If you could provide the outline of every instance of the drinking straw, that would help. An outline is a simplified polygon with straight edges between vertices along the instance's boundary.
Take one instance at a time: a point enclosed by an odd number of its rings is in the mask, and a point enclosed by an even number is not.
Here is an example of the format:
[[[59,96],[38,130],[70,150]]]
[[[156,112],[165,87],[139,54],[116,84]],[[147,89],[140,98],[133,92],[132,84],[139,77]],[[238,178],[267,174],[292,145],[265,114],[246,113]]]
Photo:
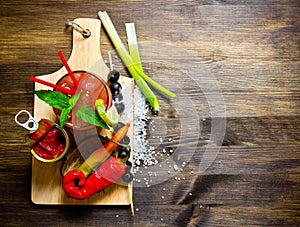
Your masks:
[[[79,85],[77,80],[76,80],[75,76],[69,66],[61,51],[59,51],[58,54],[63,64],[67,70],[71,78],[72,79],[76,89],[77,89],[78,85]]]
[[[51,87],[67,95],[74,95],[75,92],[72,90],[70,90],[64,87],[57,85],[51,83],[37,78],[33,76],[30,76],[30,80],[34,82],[40,83],[47,86]]]

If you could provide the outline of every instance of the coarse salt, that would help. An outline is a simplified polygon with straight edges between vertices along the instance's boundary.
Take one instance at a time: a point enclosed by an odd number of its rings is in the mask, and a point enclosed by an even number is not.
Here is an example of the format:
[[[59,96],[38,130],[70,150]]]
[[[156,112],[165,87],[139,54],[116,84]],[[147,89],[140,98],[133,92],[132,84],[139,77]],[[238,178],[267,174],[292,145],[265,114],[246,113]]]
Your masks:
[[[147,115],[148,111],[149,113],[149,108],[147,104],[146,105],[146,100],[140,90],[137,86],[135,86],[134,93],[134,101],[135,103],[134,112],[134,161],[136,166],[140,166],[142,162],[145,166],[149,166],[154,165],[159,162],[154,157],[155,151],[154,153],[155,148],[149,145],[149,141],[147,139],[146,126],[147,128],[147,120],[148,122],[149,118]],[[152,122],[149,123],[152,124]],[[155,136],[152,137],[155,138]]]

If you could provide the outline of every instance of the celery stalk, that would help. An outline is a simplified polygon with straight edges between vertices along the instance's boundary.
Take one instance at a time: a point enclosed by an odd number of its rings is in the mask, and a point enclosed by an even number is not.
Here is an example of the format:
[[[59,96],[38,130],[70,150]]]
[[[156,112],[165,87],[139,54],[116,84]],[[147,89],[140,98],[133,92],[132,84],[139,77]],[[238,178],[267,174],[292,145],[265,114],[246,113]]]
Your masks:
[[[136,35],[134,23],[127,23],[125,24],[126,28],[127,38],[128,44],[128,48],[130,56],[132,60],[133,64],[136,68],[136,70],[141,70],[139,71],[143,72],[143,70],[139,54],[138,48]],[[155,102],[155,100],[152,101]]]
[[[161,92],[170,97],[175,97],[176,95],[162,86],[160,85],[149,77],[135,65],[133,61],[121,40],[118,34],[107,13],[108,12],[98,12],[98,14],[109,36],[119,55],[128,69],[130,73],[136,81],[137,85],[142,87],[140,87],[140,88],[142,92],[150,103],[151,105],[154,109],[158,109],[160,107],[157,107],[153,106],[158,104],[158,101],[156,97],[146,83],[142,82],[137,82],[140,80],[145,80],[150,84],[156,89]]]
[[[159,84],[146,75],[143,71],[139,53],[137,41],[135,27],[134,23],[126,23],[125,26],[126,26],[126,30],[128,45],[129,53],[132,59],[133,65],[138,73],[140,74],[140,76],[155,88],[161,92],[169,96],[170,97],[175,97],[176,95],[163,87]]]
[[[134,23],[125,23],[127,38],[128,47],[129,53],[135,66],[141,71],[143,71],[143,70],[140,58],[139,51],[138,47],[136,34],[135,27]]]

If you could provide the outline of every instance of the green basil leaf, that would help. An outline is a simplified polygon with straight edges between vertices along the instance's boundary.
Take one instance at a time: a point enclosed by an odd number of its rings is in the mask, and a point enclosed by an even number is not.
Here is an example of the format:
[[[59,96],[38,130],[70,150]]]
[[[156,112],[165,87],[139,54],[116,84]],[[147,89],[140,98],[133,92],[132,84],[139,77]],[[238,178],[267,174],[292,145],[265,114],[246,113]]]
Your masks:
[[[70,106],[69,103],[69,98],[65,95],[59,92],[48,90],[38,90],[33,92],[42,100],[51,106],[58,109],[62,110]]]
[[[81,106],[81,108],[77,111],[76,116],[80,118],[81,119],[86,122],[100,127],[105,129],[109,129],[109,127],[99,116],[91,107],[87,106]]]
[[[72,109],[72,106],[68,106],[70,107],[65,108],[61,111],[60,118],[60,126],[63,128],[66,123],[68,115]]]
[[[81,94],[81,92],[80,92],[76,94],[71,97],[68,102],[70,106],[74,107],[79,99]]]

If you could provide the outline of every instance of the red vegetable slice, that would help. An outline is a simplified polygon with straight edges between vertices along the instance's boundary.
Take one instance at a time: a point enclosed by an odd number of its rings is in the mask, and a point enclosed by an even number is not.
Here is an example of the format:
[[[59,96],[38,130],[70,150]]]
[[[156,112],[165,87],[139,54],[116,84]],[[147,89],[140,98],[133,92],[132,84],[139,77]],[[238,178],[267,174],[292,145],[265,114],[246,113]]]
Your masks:
[[[45,159],[53,159],[57,157],[62,153],[63,153],[66,146],[66,141],[63,134],[62,133],[59,129],[54,127],[43,137],[41,141],[40,141],[35,145],[34,145],[33,149],[38,156]]]

